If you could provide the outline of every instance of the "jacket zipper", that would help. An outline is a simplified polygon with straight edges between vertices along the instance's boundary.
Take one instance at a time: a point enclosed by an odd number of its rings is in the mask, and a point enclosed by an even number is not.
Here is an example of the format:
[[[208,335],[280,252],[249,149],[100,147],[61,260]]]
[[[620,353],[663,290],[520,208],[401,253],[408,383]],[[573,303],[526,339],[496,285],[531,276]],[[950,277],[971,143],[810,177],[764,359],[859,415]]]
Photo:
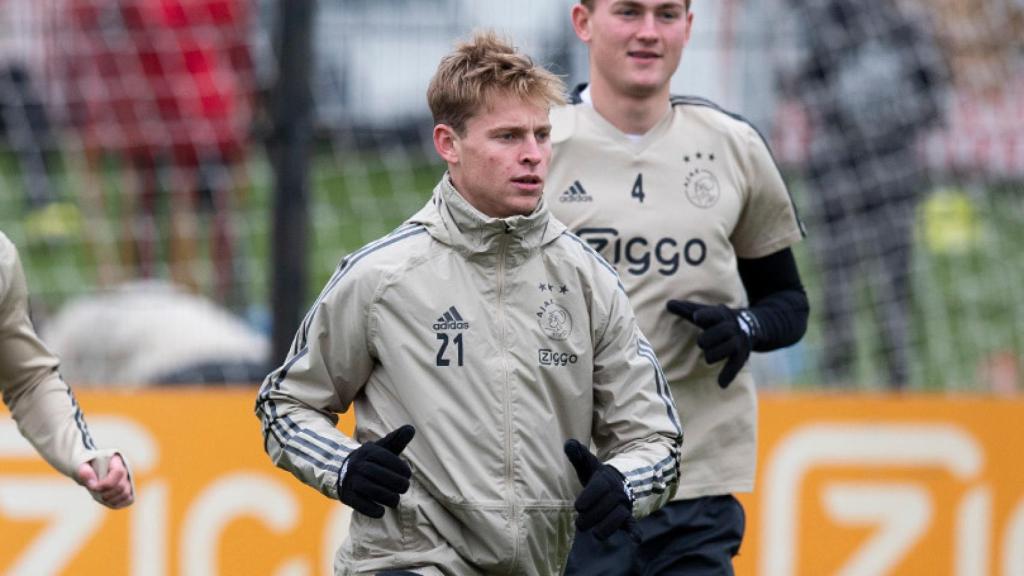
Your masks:
[[[511,388],[509,378],[508,346],[506,339],[506,325],[503,300],[505,261],[509,235],[507,229],[502,235],[499,243],[498,260],[497,297],[501,347],[504,370],[505,398],[505,471],[506,484],[510,491],[510,519],[512,523],[513,535],[513,553],[511,566],[515,566],[517,561],[519,542],[518,533],[519,529],[516,491],[514,487],[513,471],[512,436],[513,431],[512,416]]]

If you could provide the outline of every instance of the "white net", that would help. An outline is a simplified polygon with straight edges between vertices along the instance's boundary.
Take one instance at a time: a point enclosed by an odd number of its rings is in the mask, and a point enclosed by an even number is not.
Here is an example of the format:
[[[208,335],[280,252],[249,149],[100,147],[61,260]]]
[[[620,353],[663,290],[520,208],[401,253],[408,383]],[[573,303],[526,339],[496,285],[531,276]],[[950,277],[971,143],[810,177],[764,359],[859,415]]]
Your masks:
[[[1022,308],[1015,297],[1024,263],[1011,247],[1020,237],[1024,207],[1020,193],[1024,167],[1024,143],[1022,35],[1024,12],[1019,4],[965,0],[866,3],[841,0],[793,0],[789,4],[803,23],[796,32],[796,52],[782,68],[783,101],[775,118],[776,152],[790,169],[811,231],[807,244],[816,323],[805,345],[819,370],[813,371],[817,382],[879,387],[909,383],[919,388],[1013,390],[1020,386]]]
[[[138,278],[165,277],[235,308],[246,305],[249,268],[244,251],[247,221],[243,207],[250,184],[245,165],[255,143],[250,138],[255,83],[250,55],[251,6],[239,1],[170,2],[79,0],[28,2],[17,0],[5,3],[2,36],[29,48],[30,59],[11,51],[0,57],[7,71],[16,71],[21,80],[5,84],[3,104],[8,148],[3,227],[23,248],[36,293],[48,304],[99,287]],[[9,18],[11,7],[21,18]]]
[[[1024,259],[1016,248],[1024,239],[1024,7],[1016,0],[901,0],[898,4],[833,0],[695,1],[695,30],[672,91],[705,96],[749,118],[771,141],[810,233],[797,250],[812,306],[811,329],[802,344],[755,360],[765,385],[883,387],[903,381],[913,389],[1017,389],[1024,346]],[[0,0],[0,228],[20,246],[42,325],[71,301],[141,277],[169,281],[231,310],[259,331],[268,327],[273,174],[264,147],[269,127],[267,100],[278,71],[273,47],[279,3],[235,0]],[[310,292],[317,292],[342,255],[389,231],[424,202],[442,170],[430,142],[425,87],[440,57],[475,27],[495,28],[573,83],[586,80],[586,50],[572,32],[568,15],[572,0],[374,0],[321,0],[313,26],[316,138],[309,176],[311,192]],[[925,90],[915,70],[934,59],[947,72]],[[880,143],[893,133],[919,132],[916,145],[893,150]],[[917,34],[929,40],[930,48],[907,40]]]

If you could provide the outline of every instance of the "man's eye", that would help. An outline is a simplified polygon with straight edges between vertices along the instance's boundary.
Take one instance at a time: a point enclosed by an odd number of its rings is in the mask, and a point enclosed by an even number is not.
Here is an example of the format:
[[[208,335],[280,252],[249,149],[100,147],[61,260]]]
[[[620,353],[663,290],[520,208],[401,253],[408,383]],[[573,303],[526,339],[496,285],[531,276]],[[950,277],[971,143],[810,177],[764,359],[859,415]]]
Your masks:
[[[668,21],[673,21],[678,20],[681,16],[678,11],[666,11],[668,12],[663,12],[658,16],[662,19]]]

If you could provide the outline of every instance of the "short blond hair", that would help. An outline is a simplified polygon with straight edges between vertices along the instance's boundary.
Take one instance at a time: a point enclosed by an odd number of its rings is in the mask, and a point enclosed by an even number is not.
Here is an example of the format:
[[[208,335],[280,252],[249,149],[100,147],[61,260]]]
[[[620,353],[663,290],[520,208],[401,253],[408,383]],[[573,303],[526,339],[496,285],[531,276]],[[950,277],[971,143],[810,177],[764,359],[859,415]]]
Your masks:
[[[442,59],[427,91],[428,102],[435,124],[446,124],[462,135],[468,120],[484,106],[493,94],[536,102],[549,106],[565,104],[565,84],[555,75],[537,64],[529,57],[518,52],[512,44],[500,38],[492,31],[475,32],[468,42],[459,43],[453,51]]]

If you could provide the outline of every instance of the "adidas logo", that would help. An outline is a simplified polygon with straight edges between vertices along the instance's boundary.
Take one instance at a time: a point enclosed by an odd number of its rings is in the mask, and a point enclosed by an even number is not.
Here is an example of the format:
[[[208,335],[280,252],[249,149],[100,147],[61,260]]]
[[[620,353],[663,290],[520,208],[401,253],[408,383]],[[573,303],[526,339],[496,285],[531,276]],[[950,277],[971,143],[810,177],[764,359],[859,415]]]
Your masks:
[[[455,307],[452,306],[440,316],[433,325],[434,331],[453,330],[464,330],[469,329],[470,323],[464,320]]]
[[[572,185],[559,196],[559,202],[566,203],[591,202],[593,201],[593,197],[587,193],[580,182],[577,179]]]

